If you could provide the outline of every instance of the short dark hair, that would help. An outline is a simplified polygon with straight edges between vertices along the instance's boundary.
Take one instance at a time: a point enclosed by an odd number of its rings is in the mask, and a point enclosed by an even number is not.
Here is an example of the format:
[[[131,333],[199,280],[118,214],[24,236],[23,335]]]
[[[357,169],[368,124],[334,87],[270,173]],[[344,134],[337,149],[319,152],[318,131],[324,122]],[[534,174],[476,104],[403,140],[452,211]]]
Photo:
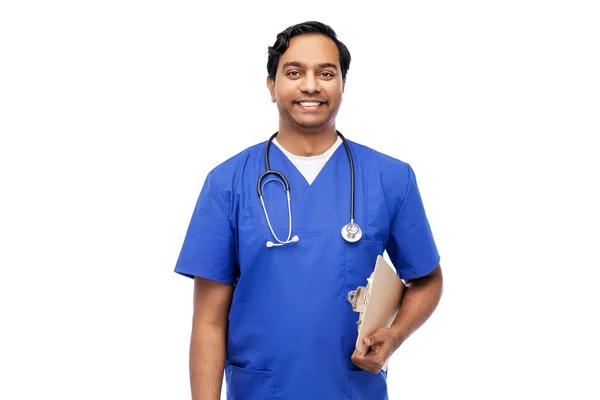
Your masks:
[[[345,80],[350,66],[351,56],[347,47],[340,41],[337,38],[336,32],[328,25],[317,21],[309,21],[297,24],[287,28],[278,34],[274,45],[268,47],[268,53],[267,70],[270,78],[275,81],[277,69],[281,55],[289,48],[290,39],[296,36],[312,34],[320,34],[328,37],[333,40],[338,47],[342,77]]]

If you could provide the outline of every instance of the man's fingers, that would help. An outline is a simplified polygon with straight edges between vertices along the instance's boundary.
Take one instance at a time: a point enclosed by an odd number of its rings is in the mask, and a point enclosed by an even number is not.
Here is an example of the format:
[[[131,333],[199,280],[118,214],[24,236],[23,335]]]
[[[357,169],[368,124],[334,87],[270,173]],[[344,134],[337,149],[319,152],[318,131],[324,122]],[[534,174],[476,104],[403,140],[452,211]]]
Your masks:
[[[355,350],[351,360],[357,366],[366,371],[376,374],[382,369],[387,358],[391,353],[391,348],[392,344],[389,329],[380,328],[364,339],[363,343],[369,347],[369,350],[365,355]]]
[[[384,342],[387,338],[387,329],[381,328],[379,328],[372,334],[364,338],[363,343],[368,346],[371,346],[380,343]]]
[[[381,353],[377,354],[371,351],[367,354],[363,354],[355,350],[351,358],[352,363],[364,370],[372,373],[376,374],[382,369],[384,362],[381,358],[382,358]]]
[[[370,352],[368,353],[376,353],[382,348],[382,344],[380,343],[376,343],[378,344],[375,344],[370,347]]]
[[[364,359],[364,357],[361,353],[356,350],[355,350],[351,357],[351,360],[354,364],[359,363]]]

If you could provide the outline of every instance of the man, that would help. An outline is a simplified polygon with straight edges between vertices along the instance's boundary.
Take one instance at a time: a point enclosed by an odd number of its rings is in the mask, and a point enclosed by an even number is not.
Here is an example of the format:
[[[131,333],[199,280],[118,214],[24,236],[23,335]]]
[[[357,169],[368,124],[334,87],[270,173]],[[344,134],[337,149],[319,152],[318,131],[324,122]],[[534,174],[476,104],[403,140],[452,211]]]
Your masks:
[[[381,368],[397,348],[427,320],[437,306],[442,292],[442,277],[437,249],[427,220],[412,168],[408,164],[345,139],[335,126],[351,55],[329,26],[313,21],[292,26],[280,33],[269,51],[267,87],[279,111],[279,130],[270,140],[251,147],[220,164],[208,174],[194,212],[174,271],[194,279],[194,306],[190,356],[191,383],[193,400],[218,400],[225,371],[228,399],[260,400],[273,399],[387,400],[386,372]],[[377,259],[385,250],[407,286],[400,311],[390,329],[381,328],[364,340],[370,351],[365,355],[355,351],[358,315],[347,300],[347,293],[366,283]]]

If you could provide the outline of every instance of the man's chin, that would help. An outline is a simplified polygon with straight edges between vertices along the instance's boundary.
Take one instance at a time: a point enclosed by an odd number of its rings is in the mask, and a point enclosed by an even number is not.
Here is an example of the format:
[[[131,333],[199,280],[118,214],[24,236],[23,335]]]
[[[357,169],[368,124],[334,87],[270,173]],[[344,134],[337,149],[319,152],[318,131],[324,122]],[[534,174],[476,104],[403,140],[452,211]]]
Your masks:
[[[326,120],[318,119],[320,120],[301,119],[299,119],[295,121],[296,126],[297,126],[303,129],[310,130],[317,130],[326,127],[328,124]]]

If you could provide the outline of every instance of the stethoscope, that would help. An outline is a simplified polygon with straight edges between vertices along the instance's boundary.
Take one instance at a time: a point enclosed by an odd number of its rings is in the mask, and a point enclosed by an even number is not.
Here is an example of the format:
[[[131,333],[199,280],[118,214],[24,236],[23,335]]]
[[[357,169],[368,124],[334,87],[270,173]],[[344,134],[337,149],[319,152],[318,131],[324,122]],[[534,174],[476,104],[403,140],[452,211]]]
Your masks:
[[[290,188],[288,181],[282,173],[278,171],[270,169],[269,156],[269,150],[273,139],[277,136],[278,131],[270,137],[266,144],[264,156],[266,171],[262,173],[258,179],[257,185],[257,189],[261,204],[270,230],[277,243],[270,241],[265,242],[267,247],[282,246],[290,243],[299,241],[299,237],[295,234],[292,238],[292,216],[291,211]],[[263,189],[265,184],[270,181],[274,181],[283,185],[287,196],[289,224],[288,235],[285,241],[280,240],[275,233],[272,227],[265,205],[263,197]],[[351,180],[351,194],[350,217],[350,223],[342,227],[341,233],[343,238],[347,241],[352,243],[360,240],[362,236],[362,230],[354,221],[355,174],[352,155],[348,144],[344,136],[338,131],[336,131],[344,144],[349,160]],[[265,177],[270,174],[278,176],[281,180],[271,179],[262,182]]]

